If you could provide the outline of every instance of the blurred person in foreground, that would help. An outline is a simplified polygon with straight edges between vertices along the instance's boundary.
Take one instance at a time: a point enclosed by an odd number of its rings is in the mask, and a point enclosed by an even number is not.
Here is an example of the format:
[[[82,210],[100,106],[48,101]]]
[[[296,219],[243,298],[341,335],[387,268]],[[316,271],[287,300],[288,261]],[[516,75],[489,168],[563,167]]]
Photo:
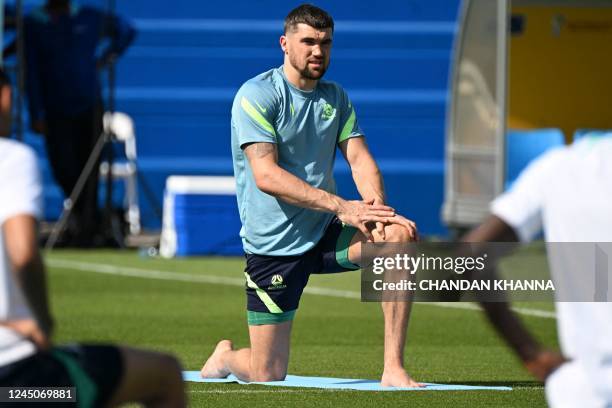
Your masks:
[[[49,306],[45,270],[38,246],[38,219],[41,215],[42,189],[35,153],[24,144],[0,136],[0,387],[76,387],[77,406],[90,407],[114,406],[125,402],[136,401],[152,407],[184,407],[185,401],[180,365],[175,358],[164,354],[111,345],[76,345],[54,348],[52,341],[53,321]],[[6,130],[6,121],[10,119],[10,98],[5,97],[10,88],[7,81],[0,84],[0,128]]]
[[[462,238],[467,242],[530,242],[543,228],[546,241],[552,243],[612,243],[612,138],[585,138],[571,145],[553,150],[538,158],[524,170],[511,189],[492,201],[490,218]],[[565,302],[557,296],[556,305],[559,339],[563,355],[543,349],[523,326],[506,303],[481,303],[490,321],[515,351],[532,374],[546,383],[546,398],[551,407],[577,407],[602,408],[612,406],[612,302]],[[571,288],[585,276],[573,262],[558,262],[558,258],[573,257],[571,253],[552,254],[553,247],[548,246],[548,254],[552,277],[556,285],[561,284]],[[610,265],[606,274],[610,277]]]
[[[102,118],[103,104],[98,70],[114,62],[133,41],[135,30],[128,22],[116,15],[110,15],[93,7],[80,5],[67,0],[48,0],[45,4],[29,13],[24,20],[26,68],[26,87],[31,125],[34,131],[44,135],[50,164],[55,178],[66,197],[70,196],[102,131]],[[86,247],[102,243],[98,205],[98,166],[94,166],[81,194],[75,203],[63,242],[68,245]],[[106,38],[110,42],[98,51]]]
[[[8,76],[2,67],[0,67],[0,137],[10,135],[12,128],[12,90],[10,80]]]
[[[381,173],[368,148],[349,97],[340,84],[322,79],[330,61],[334,20],[322,9],[305,4],[294,8],[285,19],[284,33],[280,38],[280,46],[284,55],[283,65],[254,77],[242,86],[235,97],[232,112],[232,149],[239,207],[242,224],[241,235],[246,256],[246,293],[250,348],[234,350],[231,340],[221,340],[202,368],[201,375],[207,378],[226,377],[231,373],[246,381],[271,381],[285,379],[289,359],[291,327],[304,289],[311,274],[344,272],[359,269],[362,245],[368,242],[409,242],[416,239],[416,225],[387,206]],[[404,350],[411,303],[407,302],[390,301],[382,303],[384,318],[384,365],[380,383],[384,386],[418,387],[422,385],[413,380],[404,367]],[[340,150],[351,168],[354,181],[363,201],[349,201],[337,196],[332,172],[336,149]]]

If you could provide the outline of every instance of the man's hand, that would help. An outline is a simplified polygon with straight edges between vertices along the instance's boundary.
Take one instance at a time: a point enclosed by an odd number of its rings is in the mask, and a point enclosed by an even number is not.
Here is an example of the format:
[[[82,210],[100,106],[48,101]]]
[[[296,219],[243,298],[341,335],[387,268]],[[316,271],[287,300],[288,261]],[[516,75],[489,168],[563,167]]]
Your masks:
[[[385,225],[396,224],[404,226],[409,232],[411,237],[414,241],[418,241],[418,231],[416,225],[413,221],[406,218],[398,214],[396,214],[387,220],[387,223],[381,222],[375,222],[375,228],[379,235],[383,240],[386,240]],[[383,198],[377,198],[365,203],[367,204],[374,205],[380,205],[384,206],[385,204]],[[367,230],[372,231],[371,224],[370,222]]]
[[[548,350],[541,351],[533,358],[524,362],[525,366],[530,373],[539,380],[543,382],[545,381],[547,377],[561,365],[567,361],[562,355],[554,351]]]
[[[401,225],[409,231],[411,239],[414,241],[418,241],[419,239],[416,223],[398,214],[394,214],[396,215],[388,219],[388,224],[396,224]]]
[[[375,225],[376,229],[378,233],[384,241],[386,239],[384,227],[385,224],[382,222],[376,222]],[[366,202],[367,204],[376,205],[385,205],[384,199],[380,198],[376,198],[369,201],[371,202]]]
[[[394,209],[385,205],[376,205],[369,203],[365,203],[361,201],[343,201],[340,205],[339,209],[336,214],[341,221],[354,227],[360,230],[368,240],[373,242],[373,237],[369,229],[366,224],[374,222],[387,223],[390,219],[396,215]]]
[[[43,135],[45,135],[47,131],[47,127],[46,122],[47,121],[39,119],[37,120],[32,121],[31,125],[31,129],[36,133]]]
[[[40,350],[48,350],[51,346],[50,333],[42,329],[34,319],[22,319],[18,320],[13,320],[0,323],[0,326],[5,326],[15,331],[24,337],[30,339]]]

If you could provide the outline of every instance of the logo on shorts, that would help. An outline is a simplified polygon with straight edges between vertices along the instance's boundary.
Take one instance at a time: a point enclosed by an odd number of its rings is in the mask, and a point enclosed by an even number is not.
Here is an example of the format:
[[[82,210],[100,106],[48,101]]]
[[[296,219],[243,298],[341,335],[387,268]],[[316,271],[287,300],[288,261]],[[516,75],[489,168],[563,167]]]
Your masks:
[[[271,284],[276,287],[282,285],[283,283],[283,278],[281,275],[277,274],[278,275],[274,275],[271,280]]]

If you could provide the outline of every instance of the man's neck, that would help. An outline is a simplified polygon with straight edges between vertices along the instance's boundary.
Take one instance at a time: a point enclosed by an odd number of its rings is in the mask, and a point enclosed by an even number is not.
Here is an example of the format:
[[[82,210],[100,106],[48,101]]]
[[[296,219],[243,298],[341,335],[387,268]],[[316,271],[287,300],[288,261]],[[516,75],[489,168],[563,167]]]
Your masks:
[[[303,78],[298,71],[297,71],[286,61],[283,66],[283,71],[288,81],[294,86],[300,90],[305,91],[311,91],[317,86],[318,80]]]

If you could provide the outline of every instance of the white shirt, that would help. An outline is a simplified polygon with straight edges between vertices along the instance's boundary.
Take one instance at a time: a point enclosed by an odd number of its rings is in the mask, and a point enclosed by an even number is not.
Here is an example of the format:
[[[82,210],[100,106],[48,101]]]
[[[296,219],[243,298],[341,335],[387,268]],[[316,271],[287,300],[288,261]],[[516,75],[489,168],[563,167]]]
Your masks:
[[[27,214],[39,218],[42,213],[42,187],[35,153],[28,147],[16,141],[0,138],[0,322],[15,319],[32,318],[32,314],[14,277],[7,254],[3,226],[6,221],[14,216]],[[0,327],[0,366],[8,364],[29,356],[35,352],[35,348],[33,344],[12,330],[5,327]]]
[[[570,146],[555,149],[538,158],[524,170],[511,189],[492,202],[491,211],[514,229],[522,242],[533,240],[543,227],[546,241],[550,243],[609,243],[604,246],[610,248],[612,241],[612,137],[598,139],[586,138]],[[562,302],[557,299],[558,330],[562,350],[565,355],[575,360],[574,366],[579,366],[600,401],[594,405],[612,402],[612,303]],[[571,286],[581,284],[581,269],[573,260],[572,248],[562,252],[563,244],[548,244],[551,272],[555,281]],[[554,387],[560,390],[568,391],[568,387]],[[608,277],[612,262],[611,257],[608,266]],[[573,244],[577,251],[581,244]],[[551,249],[558,252],[552,256]],[[565,400],[564,406],[572,402]]]

